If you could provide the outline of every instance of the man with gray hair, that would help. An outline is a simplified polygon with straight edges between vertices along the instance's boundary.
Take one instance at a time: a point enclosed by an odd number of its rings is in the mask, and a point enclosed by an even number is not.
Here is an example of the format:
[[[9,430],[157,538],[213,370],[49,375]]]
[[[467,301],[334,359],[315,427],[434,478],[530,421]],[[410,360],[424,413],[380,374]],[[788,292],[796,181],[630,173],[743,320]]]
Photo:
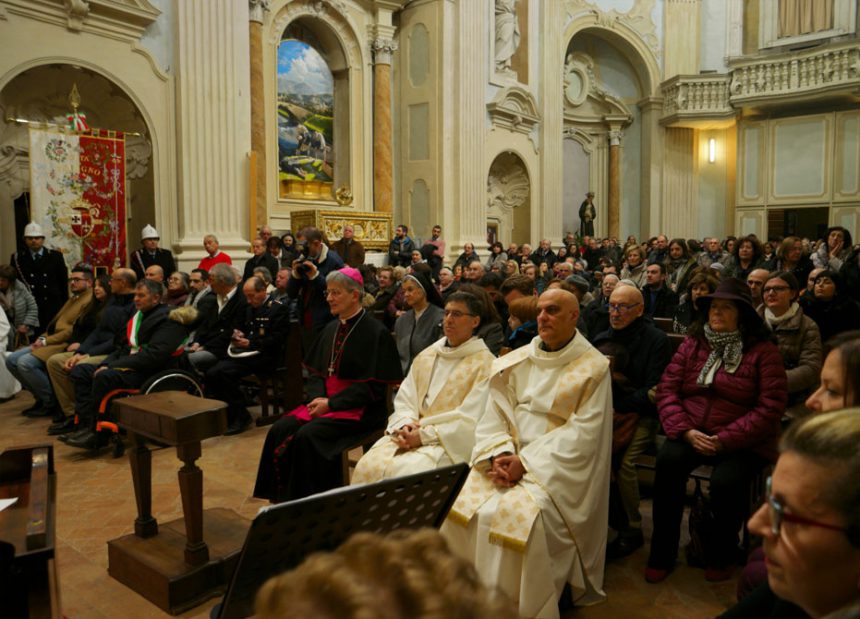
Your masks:
[[[228,427],[225,436],[242,433],[252,421],[244,403],[244,397],[239,386],[239,381],[242,377],[258,373],[266,373],[277,367],[288,324],[285,306],[278,302],[268,293],[266,281],[259,277],[251,277],[244,282],[242,292],[247,302],[241,326],[232,333],[227,355],[207,371],[204,383],[209,397],[227,402]]]
[[[357,269],[346,267],[326,275],[326,297],[331,312],[337,319],[327,324],[316,339],[304,360],[309,373],[306,383],[308,402],[286,414],[272,426],[267,435],[260,461],[254,495],[274,503],[301,498],[339,486],[342,482],[341,452],[359,439],[385,427],[387,417],[386,392],[388,385],[401,382],[402,370],[394,341],[385,326],[361,307],[364,281]]]
[[[234,331],[240,329],[245,318],[246,298],[238,289],[239,277],[230,265],[220,263],[215,265],[209,273],[210,286],[215,296],[216,303],[205,308],[206,314],[200,317],[194,337],[188,348],[189,353],[188,360],[197,371],[204,372],[220,360],[227,357],[227,350]]]
[[[331,249],[340,256],[345,264],[352,267],[357,268],[363,264],[365,260],[365,249],[361,243],[354,238],[354,229],[352,225],[346,224],[343,229],[342,238],[332,244]]]

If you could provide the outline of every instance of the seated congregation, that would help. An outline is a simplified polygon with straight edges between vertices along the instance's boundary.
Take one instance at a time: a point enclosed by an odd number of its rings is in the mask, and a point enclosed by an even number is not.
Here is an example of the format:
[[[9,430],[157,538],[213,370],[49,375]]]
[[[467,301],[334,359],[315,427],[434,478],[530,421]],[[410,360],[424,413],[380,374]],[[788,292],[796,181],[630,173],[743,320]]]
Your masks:
[[[288,333],[298,333],[303,345],[288,367],[304,373],[303,403],[288,410],[267,429],[252,495],[275,503],[307,497],[343,485],[343,452],[372,443],[355,466],[350,483],[365,484],[464,462],[472,468],[440,531],[451,552],[491,591],[503,591],[520,617],[559,617],[559,604],[591,605],[611,594],[604,585],[605,566],[645,547],[639,470],[653,467],[653,529],[644,578],[653,585],[670,578],[677,563],[690,474],[706,477],[709,518],[699,538],[705,580],[717,582],[740,576],[741,603],[725,617],[824,616],[860,602],[860,568],[857,412],[828,413],[860,404],[860,314],[856,300],[860,258],[856,249],[834,262],[824,241],[814,247],[786,238],[768,258],[757,238],[687,241],[659,236],[641,245],[634,239],[622,250],[614,239],[571,239],[556,253],[546,239],[537,248],[494,245],[485,264],[469,244],[450,269],[437,253],[442,228],[434,228],[434,241],[417,250],[401,225],[384,268],[357,261],[356,241],[330,244],[318,228],[277,237],[264,227],[241,274],[211,234],[203,240],[207,255],[191,273],[178,272],[170,251],[159,248],[157,231],[147,226],[143,248],[133,255],[132,266],[97,278],[85,264],[71,269],[67,298],[47,320],[28,286],[36,274],[0,265],[0,344],[9,352],[0,379],[0,397],[9,398],[22,386],[36,398],[24,415],[54,420],[47,432],[73,448],[98,449],[107,438],[98,425],[107,395],[117,389],[137,389],[164,369],[187,373],[201,384],[206,396],[226,402],[229,435],[245,432],[252,422],[243,376],[266,376],[284,365]],[[278,591],[310,591],[287,577],[263,589],[259,604],[276,613]],[[28,252],[49,253],[39,242],[39,229],[28,226]],[[360,547],[360,540],[331,560],[338,566]]]

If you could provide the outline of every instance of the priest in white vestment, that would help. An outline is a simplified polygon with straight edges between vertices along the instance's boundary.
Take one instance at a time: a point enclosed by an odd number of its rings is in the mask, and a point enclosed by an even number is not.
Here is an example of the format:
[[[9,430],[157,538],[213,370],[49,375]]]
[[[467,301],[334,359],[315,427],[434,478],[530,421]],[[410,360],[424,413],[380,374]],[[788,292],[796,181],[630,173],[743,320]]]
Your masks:
[[[558,618],[558,601],[566,582],[570,583],[575,604],[584,605],[602,600],[608,509],[612,429],[611,383],[608,360],[575,330],[580,311],[575,296],[565,290],[557,289],[546,291],[539,299],[538,336],[529,344],[495,360],[487,386],[487,399],[476,428],[476,442],[471,461],[473,468],[442,529],[452,548],[472,560],[485,583],[500,588],[516,601],[521,617]]]
[[[417,355],[394,400],[394,409],[385,435],[358,462],[352,480],[352,484],[377,482],[382,479],[418,473],[469,460],[473,448],[478,411],[485,400],[484,386],[494,359],[483,340],[473,335],[480,326],[482,311],[480,299],[469,293],[455,292],[448,297],[444,312],[443,329],[445,336]]]

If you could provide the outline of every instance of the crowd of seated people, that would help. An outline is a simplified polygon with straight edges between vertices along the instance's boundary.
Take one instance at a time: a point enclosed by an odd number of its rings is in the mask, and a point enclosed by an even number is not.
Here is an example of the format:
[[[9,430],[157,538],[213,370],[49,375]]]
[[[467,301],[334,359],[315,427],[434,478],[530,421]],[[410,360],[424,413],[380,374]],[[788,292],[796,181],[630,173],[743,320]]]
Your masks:
[[[196,372],[208,396],[228,402],[228,435],[245,431],[252,421],[238,378],[277,367],[291,321],[301,333],[307,401],[284,415],[268,432],[253,495],[276,502],[307,496],[342,484],[340,453],[361,439],[384,433],[358,464],[352,481],[367,482],[465,461],[474,468],[443,530],[455,551],[473,562],[481,578],[505,589],[524,616],[554,616],[566,583],[578,604],[603,599],[603,566],[644,546],[636,462],[665,435],[656,454],[652,536],[645,578],[654,584],[668,578],[676,564],[688,474],[700,464],[710,465],[709,502],[713,520],[705,544],[706,579],[729,580],[742,560],[737,535],[748,512],[748,488],[776,462],[779,435],[821,409],[823,383],[837,383],[839,347],[824,358],[827,342],[860,327],[860,255],[847,230],[836,225],[819,241],[790,237],[763,242],[754,236],[686,240],[659,235],[647,241],[567,237],[559,249],[543,238],[537,246],[491,243],[481,252],[471,243],[447,266],[440,227],[423,243],[401,224],[388,249],[388,266],[374,267],[351,226],[335,244],[315,227],[277,237],[267,225],[251,243],[253,256],[239,268],[210,235],[204,237],[205,258],[190,273],[180,271],[150,225],[130,268],[97,278],[85,264],[71,270],[66,299],[46,317],[28,271],[0,264],[4,374],[0,374],[0,398],[18,383],[35,397],[25,416],[53,418],[48,432],[73,447],[91,449],[104,443],[96,424],[101,397],[116,387],[139,387],[154,373],[174,366]],[[26,246],[34,265],[44,250],[37,239]],[[386,421],[388,397],[393,397],[393,411]]]

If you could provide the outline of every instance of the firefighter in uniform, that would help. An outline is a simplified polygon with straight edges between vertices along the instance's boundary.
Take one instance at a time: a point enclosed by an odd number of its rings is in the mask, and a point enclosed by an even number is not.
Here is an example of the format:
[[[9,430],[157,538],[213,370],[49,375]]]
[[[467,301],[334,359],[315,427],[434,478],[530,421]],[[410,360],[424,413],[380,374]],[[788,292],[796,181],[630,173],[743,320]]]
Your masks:
[[[152,225],[147,225],[142,229],[141,242],[143,247],[133,252],[130,259],[130,265],[137,275],[139,281],[144,279],[147,268],[153,265],[159,265],[163,270],[166,278],[177,270],[174,258],[170,250],[159,248],[158,244],[160,239],[158,231]]]

